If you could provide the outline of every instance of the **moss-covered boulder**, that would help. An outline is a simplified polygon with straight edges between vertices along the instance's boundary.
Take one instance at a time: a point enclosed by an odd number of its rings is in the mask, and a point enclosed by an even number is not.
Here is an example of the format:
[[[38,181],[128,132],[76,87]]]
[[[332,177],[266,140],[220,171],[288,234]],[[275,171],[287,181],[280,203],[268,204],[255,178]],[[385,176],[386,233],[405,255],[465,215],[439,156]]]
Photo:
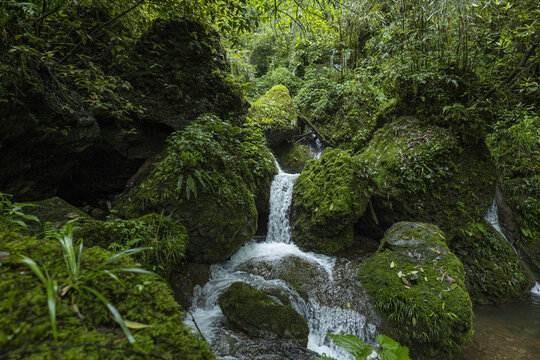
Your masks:
[[[510,210],[503,221],[513,223],[514,226],[507,226],[503,228],[507,237],[522,250],[536,267],[540,270],[540,137],[540,116],[528,114],[518,123],[488,136],[487,143],[496,163],[501,187],[505,202]]]
[[[177,221],[165,215],[152,213],[136,219],[125,220],[121,219],[116,219],[108,221],[84,221],[77,224],[74,232],[76,238],[83,238],[85,246],[99,246],[106,249],[121,250],[139,247],[150,247],[150,249],[137,254],[136,258],[148,268],[153,269],[168,277],[176,267],[184,260],[188,238],[187,231],[185,227]]]
[[[200,115],[206,113],[214,113],[225,119],[242,123],[241,117],[247,109],[248,104],[243,99],[240,90],[227,80],[229,69],[225,51],[220,41],[219,34],[208,27],[197,22],[185,20],[168,20],[158,19],[140,39],[131,55],[130,62],[131,66],[120,70],[121,74],[133,85],[133,90],[126,94],[134,103],[144,106],[149,116],[145,117],[145,121],[166,125],[176,130],[182,129]]]
[[[284,339],[289,339],[301,346],[307,346],[309,330],[306,320],[291,307],[280,304],[262,292],[245,283],[239,282],[235,282],[224,292],[219,296],[219,304],[223,312],[227,317],[231,321],[251,335],[260,337]]]
[[[124,272],[115,272],[121,283],[99,270],[124,267],[133,269],[136,265],[133,260],[126,258],[105,265],[105,261],[114,254],[98,247],[83,248],[79,283],[100,292],[118,311],[125,320],[136,322],[130,325],[137,349],[130,344],[107,308],[91,291],[77,292],[67,287],[69,276],[58,240],[37,239],[4,232],[0,237],[0,251],[7,252],[12,256],[0,259],[0,290],[3,295],[0,304],[0,310],[3,314],[0,320],[0,352],[12,359],[47,359],[51,358],[74,359],[138,359],[143,352],[167,358],[184,359],[215,359],[205,342],[195,336],[189,328],[182,323],[182,311],[174,300],[171,291],[163,281],[154,276]],[[29,256],[57,282],[56,295],[56,324],[58,331],[58,341],[54,341],[47,303],[47,293],[43,284],[33,272],[13,254],[24,254]]]
[[[188,257],[194,262],[211,263],[227,259],[242,245],[255,234],[257,227],[257,205],[260,212],[264,212],[268,205],[270,186],[273,176],[277,171],[274,161],[264,142],[263,134],[254,127],[237,127],[214,116],[205,115],[182,131],[173,133],[168,139],[168,145],[160,157],[114,202],[119,214],[124,217],[133,218],[152,212],[168,214],[182,223],[188,230],[189,240],[187,248]]]
[[[285,143],[275,148],[275,154],[280,166],[285,172],[290,173],[301,173],[303,170],[307,161],[314,158],[314,152],[309,149],[309,146],[303,144],[291,143]]]
[[[304,170],[297,180],[294,187],[291,217],[293,228],[293,241],[303,249],[326,253],[335,253],[352,245],[354,241],[354,225],[363,213],[369,200],[368,181],[366,171],[349,152],[338,150],[329,150],[324,153],[320,159],[309,161]]]
[[[451,239],[459,227],[471,221],[478,221],[482,219],[494,198],[496,181],[495,166],[484,143],[464,147],[458,138],[447,129],[435,126],[423,125],[413,118],[402,118],[386,125],[378,130],[363,153],[359,155],[359,160],[373,169],[372,177],[376,184],[372,198],[373,212],[366,213],[359,223],[358,230],[375,238],[380,238],[384,230],[397,221],[420,221],[437,224]]]
[[[275,85],[268,92],[255,102],[249,110],[248,115],[252,120],[262,128],[267,140],[269,146],[274,147],[286,141],[299,133],[297,121],[297,115],[296,110],[288,91],[286,87],[282,85]]]
[[[489,303],[504,303],[521,296],[527,292],[534,285],[534,277],[527,265],[523,262],[509,243],[491,224],[485,220],[481,222],[471,223],[462,228],[449,244],[450,249],[461,259],[465,269],[467,287],[474,302],[482,304]]]
[[[58,197],[53,197],[48,199],[32,202],[37,206],[28,206],[23,209],[24,213],[27,214],[36,216],[40,221],[40,223],[32,222],[27,222],[35,232],[39,231],[45,223],[50,222],[56,230],[64,225],[69,221],[74,219],[87,220],[93,219],[86,213]]]
[[[410,347],[412,358],[425,360],[450,359],[459,351],[462,344],[470,339],[472,332],[472,307],[465,281],[465,272],[463,266],[457,257],[451,253],[445,242],[446,238],[442,231],[435,225],[422,223],[399,222],[387,230],[376,254],[369,258],[360,268],[359,276],[374,304],[386,317],[392,330],[392,336],[401,343]]]

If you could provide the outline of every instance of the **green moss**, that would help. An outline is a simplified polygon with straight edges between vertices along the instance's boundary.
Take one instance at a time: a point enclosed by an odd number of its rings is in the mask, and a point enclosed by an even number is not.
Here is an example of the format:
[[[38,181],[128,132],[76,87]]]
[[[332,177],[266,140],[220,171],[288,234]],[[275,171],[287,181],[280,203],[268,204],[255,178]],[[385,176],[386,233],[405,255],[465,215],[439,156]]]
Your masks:
[[[540,141],[540,118],[535,114],[525,114],[518,123],[488,136],[487,141],[490,150],[496,162],[500,182],[506,201],[512,210],[517,227],[512,235],[517,244],[539,269],[540,267]]]
[[[281,305],[264,293],[245,283],[239,282],[235,282],[223,293],[219,296],[219,305],[227,317],[234,323],[246,331],[251,335],[272,338],[284,338],[292,340],[301,346],[307,346],[309,330],[306,320],[300,315],[290,306]]]
[[[288,143],[280,146],[275,149],[276,157],[279,163],[281,168],[286,172],[291,173],[301,173],[304,168],[307,161],[313,158],[313,153],[307,145],[292,143]]]
[[[165,276],[169,276],[172,271],[181,263],[185,256],[188,237],[186,228],[178,222],[164,215],[152,213],[136,219],[126,220],[118,219],[107,221],[87,221],[78,224],[74,234],[75,238],[83,238],[85,246],[99,246],[106,249],[121,250],[139,247],[150,247],[153,249],[137,254],[137,258],[148,268],[156,270]]]
[[[449,245],[452,250],[462,261],[466,272],[467,287],[474,302],[479,303],[504,303],[521,296],[527,292],[534,285],[534,277],[527,265],[522,261],[509,243],[486,221],[471,223],[461,229]]]
[[[373,204],[379,229],[385,229],[397,221],[418,221],[433,222],[446,232],[450,239],[459,227],[470,221],[478,221],[484,216],[493,199],[495,190],[495,167],[484,144],[463,148],[458,138],[454,137],[449,130],[435,126],[427,126],[414,119],[403,118],[386,125],[377,132],[363,153],[359,155],[360,160],[373,169],[373,177],[377,185],[373,197]]]
[[[168,140],[168,145],[160,157],[142,178],[141,183],[126,190],[114,203],[122,217],[138,217],[150,212],[164,213],[174,217],[187,227],[189,236],[188,255],[197,262],[215,262],[227,259],[235,250],[255,234],[257,227],[257,205],[262,212],[267,207],[271,181],[277,169],[270,153],[265,145],[262,133],[252,126],[247,125],[241,128],[222,121],[216,117],[209,115],[202,117],[183,131],[173,133]]]
[[[356,159],[347,152],[336,150],[325,151],[320,159],[308,162],[306,167],[296,182],[293,193],[292,217],[293,231],[293,241],[301,247],[305,249],[326,253],[334,253],[352,245],[354,241],[354,235],[353,226],[363,213],[369,200],[367,175]]]
[[[423,223],[415,223],[399,222],[388,229],[376,254],[369,258],[361,268],[359,275],[362,282],[375,305],[386,317],[392,328],[392,336],[403,344],[409,346],[413,358],[434,360],[439,359],[452,359],[453,354],[459,352],[462,344],[470,339],[472,332],[472,306],[466,286],[463,266],[457,257],[451,253],[445,243],[445,236],[437,226]]]
[[[126,340],[104,305],[95,297],[70,291],[63,297],[60,292],[66,284],[61,282],[68,274],[59,244],[56,240],[48,240],[25,237],[11,233],[0,234],[0,249],[9,253],[29,255],[58,282],[57,312],[58,342],[54,342],[49,321],[46,293],[37,277],[13,256],[0,263],[0,290],[4,295],[0,301],[0,311],[4,314],[0,320],[0,353],[9,353],[11,359],[104,359],[133,359],[141,357],[132,352],[133,348]],[[117,274],[121,283],[105,275],[89,280],[87,284],[99,291],[114,305],[125,319],[152,326],[133,332],[139,351],[177,359],[214,359],[207,344],[192,334],[189,328],[182,324],[182,315],[179,305],[174,301],[171,291],[163,281],[148,275],[121,272]],[[81,277],[91,273],[113,253],[97,247],[83,249]],[[122,267],[134,267],[134,261],[125,257],[115,265]],[[74,301],[83,317],[79,320],[70,306]]]
[[[274,147],[286,141],[291,137],[298,133],[296,110],[288,91],[286,87],[282,85],[275,85],[268,92],[255,102],[249,110],[248,115],[252,120],[262,128],[267,140],[269,146]]]
[[[28,222],[36,232],[40,230],[41,226],[48,222],[52,223],[54,228],[58,229],[64,225],[70,220],[78,218],[87,220],[92,219],[89,215],[74,206],[71,205],[59,197],[53,197],[51,198],[34,202],[35,206],[24,207],[24,213],[37,216],[40,220],[41,224],[33,222]]]

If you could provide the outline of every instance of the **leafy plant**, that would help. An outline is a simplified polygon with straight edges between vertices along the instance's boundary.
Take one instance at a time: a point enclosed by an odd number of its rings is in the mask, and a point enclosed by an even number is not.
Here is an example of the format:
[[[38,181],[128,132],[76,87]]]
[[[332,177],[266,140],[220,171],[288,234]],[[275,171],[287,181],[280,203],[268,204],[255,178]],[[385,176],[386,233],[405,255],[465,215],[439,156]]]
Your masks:
[[[37,205],[30,203],[20,203],[11,201],[12,196],[11,195],[0,192],[0,230],[11,230],[16,231],[29,229],[27,222],[29,221],[40,222],[36,216],[24,213],[22,208]]]
[[[352,355],[355,356],[355,360],[379,359],[382,360],[410,360],[408,348],[399,344],[400,343],[385,335],[381,334],[376,337],[380,348],[375,349],[371,346],[366,344],[359,338],[353,335],[328,335],[337,345],[344,349]],[[326,360],[334,359],[324,355],[317,359]]]
[[[138,248],[126,250],[109,257],[92,269],[81,268],[81,261],[83,254],[83,244],[81,240],[74,245],[72,224],[68,223],[57,235],[57,240],[60,244],[68,275],[66,277],[62,271],[51,275],[46,269],[42,269],[33,259],[25,255],[18,255],[21,262],[30,268],[40,281],[46,290],[50,321],[54,337],[57,341],[58,333],[56,322],[56,304],[59,299],[71,295],[70,307],[75,314],[80,316],[76,297],[90,294],[99,300],[109,311],[124,333],[130,343],[135,343],[135,339],[129,330],[130,322],[125,320],[111,302],[96,288],[89,286],[90,281],[106,275],[121,283],[123,281],[115,274],[121,272],[129,272],[154,275],[153,273],[138,267],[109,267],[109,265],[127,256],[136,254],[148,248]]]

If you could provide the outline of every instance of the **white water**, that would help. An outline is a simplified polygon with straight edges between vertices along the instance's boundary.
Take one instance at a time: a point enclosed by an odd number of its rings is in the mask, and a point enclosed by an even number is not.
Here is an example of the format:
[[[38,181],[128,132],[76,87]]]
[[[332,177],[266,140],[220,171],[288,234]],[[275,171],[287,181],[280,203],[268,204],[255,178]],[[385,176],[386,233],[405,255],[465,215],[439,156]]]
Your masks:
[[[485,220],[489,222],[503,237],[512,247],[516,254],[520,255],[519,254],[516,248],[510,242],[504,234],[501,229],[499,221],[497,204],[495,198],[492,204],[488,210],[487,214],[485,216]],[[535,284],[530,291],[533,295],[540,296],[540,283],[535,281]]]
[[[348,261],[314,253],[304,252],[291,242],[291,231],[288,217],[294,183],[299,174],[288,174],[279,169],[279,174],[275,176],[271,186],[269,223],[267,239],[263,242],[250,241],[237,251],[228,261],[211,266],[211,278],[205,286],[196,288],[190,311],[198,327],[218,357],[225,359],[254,359],[253,355],[237,349],[243,345],[253,348],[259,348],[259,343],[247,345],[252,340],[237,335],[230,327],[218,304],[219,295],[233,282],[242,281],[271,294],[276,294],[275,299],[287,298],[289,303],[298,313],[306,318],[310,331],[307,349],[342,360],[353,359],[349,354],[334,345],[325,335],[330,334],[353,334],[359,336],[367,343],[374,344],[377,331],[374,323],[378,321],[374,310],[367,302],[364,292],[356,278],[356,267]],[[302,284],[295,290],[279,277],[288,276],[299,269],[294,265],[299,263],[314,275],[305,279],[308,283]],[[276,357],[295,359],[293,354],[285,352]],[[236,351],[236,356],[230,355]]]

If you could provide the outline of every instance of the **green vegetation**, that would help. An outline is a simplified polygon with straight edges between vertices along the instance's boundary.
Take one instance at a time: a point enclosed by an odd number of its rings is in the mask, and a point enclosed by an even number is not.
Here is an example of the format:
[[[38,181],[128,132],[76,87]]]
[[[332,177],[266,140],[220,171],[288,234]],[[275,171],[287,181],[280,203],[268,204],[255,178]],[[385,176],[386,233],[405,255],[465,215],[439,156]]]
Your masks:
[[[139,247],[149,248],[145,251],[132,255],[146,267],[158,272],[166,278],[170,276],[174,271],[185,259],[185,253],[188,241],[187,230],[180,223],[165,215],[152,213],[136,219],[127,220],[117,219],[106,221],[86,221],[78,223],[75,231],[75,236],[85,239],[86,245],[97,246],[115,251],[128,250]]]
[[[129,218],[139,217],[147,213],[163,211],[181,222],[187,229],[189,237],[187,249],[188,257],[199,262],[211,263],[227,259],[257,231],[257,209],[263,212],[268,205],[270,185],[273,175],[277,170],[271,155],[264,142],[264,138],[258,127],[248,124],[244,127],[238,127],[211,115],[204,115],[181,132],[175,132],[168,139],[166,148],[148,171],[143,175],[136,186],[131,187],[118,197],[115,206],[121,216]]]
[[[114,254],[97,247],[85,248],[74,245],[71,233],[67,231],[61,235],[60,239],[27,237],[12,233],[1,233],[0,246],[10,256],[0,262],[1,291],[5,295],[0,303],[0,308],[4,314],[0,323],[0,350],[14,359],[28,358],[39,359],[58,357],[69,359],[80,359],[82,351],[85,358],[92,359],[106,358],[111,359],[136,358],[144,354],[191,359],[212,359],[213,357],[205,343],[195,337],[182,323],[182,314],[166,284],[155,276],[140,268],[126,255],[135,251]],[[124,332],[116,332],[119,323]]]
[[[251,335],[272,338],[290,339],[299,345],[305,347],[307,345],[309,330],[306,320],[291,307],[280,304],[261,291],[245,283],[239,282],[235,282],[226,289],[219,297],[219,304],[223,312],[231,321]]]
[[[444,235],[437,226],[431,224],[399,222],[388,229],[376,254],[368,259],[359,271],[359,276],[376,307],[384,314],[392,329],[391,334],[395,339],[409,347],[413,358],[422,359],[449,359],[460,350],[462,344],[469,340],[472,334],[472,306],[465,282],[465,272],[463,266],[457,257],[448,250]]]
[[[365,210],[370,197],[368,174],[365,168],[348,152],[339,150],[330,150],[325,152],[320,159],[309,161],[294,187],[291,217],[293,228],[293,240],[301,247],[309,250],[327,253],[335,253],[352,245],[354,241],[354,234],[353,227]]]
[[[293,241],[304,249],[333,254],[360,244],[361,236],[382,241],[378,251],[364,263],[360,276],[376,306],[394,327],[392,335],[409,347],[414,358],[449,359],[471,335],[471,299],[479,303],[506,302],[524,293],[531,284],[531,273],[506,241],[481,219],[496,195],[505,234],[537,268],[540,264],[540,112],[538,5],[536,0],[175,0],[5,0],[0,5],[0,291],[5,295],[0,302],[0,352],[11,358],[116,358],[151,356],[186,359],[214,358],[207,346],[181,325],[182,315],[166,283],[138,267],[132,259],[109,251],[123,251],[169,280],[184,262],[211,264],[227,259],[265,224],[271,180],[277,171],[269,145],[288,171],[301,173],[295,186],[291,217]],[[272,302],[281,324],[268,325],[277,338],[292,338],[305,347],[307,332],[299,319],[293,332],[284,316],[299,317]],[[76,207],[100,205],[115,198],[109,221],[96,221]],[[310,128],[330,147],[319,160],[307,161]],[[382,358],[399,358],[406,351],[388,338],[381,337]],[[353,338],[335,337],[336,341],[365,354],[369,349]],[[260,294],[244,289],[263,308],[270,304]],[[67,224],[76,218],[78,227],[72,235]],[[289,284],[303,282],[292,273]],[[141,253],[136,247],[153,247]],[[302,290],[307,283],[292,285]]]
[[[488,146],[496,162],[499,173],[499,179],[506,201],[511,208],[517,225],[511,236],[516,243],[530,258],[536,267],[540,267],[540,144],[540,117],[529,109],[518,109],[507,114],[498,125],[498,129],[488,137]]]
[[[377,336],[377,341],[381,347],[380,351],[376,351],[372,346],[366,344],[359,338],[353,335],[328,335],[337,345],[348,351],[351,355],[355,356],[355,360],[367,360],[368,358],[373,359],[372,355],[375,351],[377,357],[375,359],[411,360],[408,354],[409,349],[401,345],[386,335],[381,334]],[[327,356],[323,356],[317,359],[324,360],[336,360]]]

